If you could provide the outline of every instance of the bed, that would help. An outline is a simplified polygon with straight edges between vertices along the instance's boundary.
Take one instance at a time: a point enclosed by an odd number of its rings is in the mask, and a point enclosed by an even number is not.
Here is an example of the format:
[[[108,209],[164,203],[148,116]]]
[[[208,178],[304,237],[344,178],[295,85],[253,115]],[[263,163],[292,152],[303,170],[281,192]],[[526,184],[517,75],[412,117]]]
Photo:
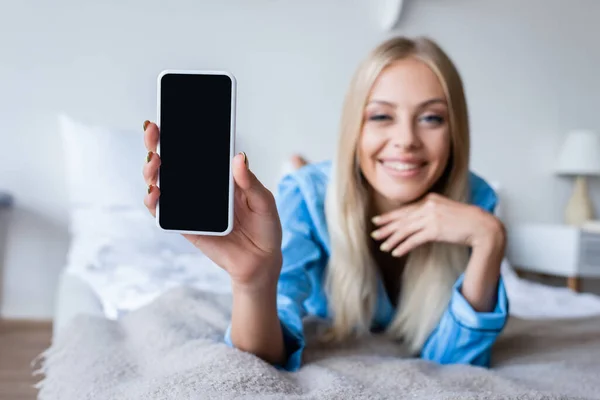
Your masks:
[[[263,399],[271,398],[320,399],[406,398],[417,399],[553,399],[600,398],[600,317],[568,320],[523,320],[513,317],[495,347],[490,369],[461,365],[438,365],[417,359],[406,358],[402,346],[377,337],[336,347],[322,346],[312,333],[319,331],[321,321],[306,321],[306,329],[309,339],[303,368],[295,373],[282,372],[251,355],[228,347],[221,340],[229,318],[229,299],[227,295],[181,287],[172,289],[149,304],[115,321],[83,315],[76,316],[64,329],[44,356],[41,372],[46,375],[40,386],[40,399],[195,399],[228,398]]]
[[[71,247],[58,290],[54,342],[40,360],[39,371],[44,376],[40,386],[40,399],[93,399],[232,398],[421,398],[425,399],[450,398],[600,398],[600,297],[583,295],[522,280],[514,272],[508,259],[503,261],[502,270],[510,302],[510,322],[494,349],[493,366],[490,370],[462,365],[442,366],[406,357],[401,345],[376,337],[334,348],[322,346],[316,339],[308,344],[304,368],[293,374],[277,370],[256,357],[227,347],[222,340],[230,315],[229,277],[181,237],[159,231],[141,203],[140,193],[144,192],[140,166],[145,154],[141,133],[125,132],[87,125],[63,115],[59,120],[66,158],[71,207]],[[99,184],[109,183],[111,188],[98,196],[89,191]],[[307,320],[307,332],[316,332],[324,322]],[[113,154],[114,161],[107,166],[99,154]]]

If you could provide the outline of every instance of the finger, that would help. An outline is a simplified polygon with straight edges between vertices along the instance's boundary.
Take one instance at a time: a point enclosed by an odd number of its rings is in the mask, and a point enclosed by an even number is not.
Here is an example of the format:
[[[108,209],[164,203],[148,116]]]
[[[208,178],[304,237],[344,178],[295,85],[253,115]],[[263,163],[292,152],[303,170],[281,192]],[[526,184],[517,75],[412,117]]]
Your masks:
[[[385,239],[394,234],[399,228],[401,226],[405,224],[403,220],[399,221],[395,220],[390,222],[385,225],[379,227],[370,234],[375,239],[380,240]]]
[[[416,220],[401,225],[396,227],[396,229],[394,233],[384,241],[380,247],[381,251],[389,251],[395,248],[411,235],[413,235],[423,229],[424,227],[420,220]]]
[[[395,257],[401,257],[407,254],[419,246],[424,244],[430,241],[429,234],[425,229],[417,232],[409,236],[398,246],[392,251],[391,255]]]
[[[152,215],[156,218],[156,207],[160,194],[160,189],[156,186],[153,185],[149,186],[148,192],[145,197],[144,200],[144,204]]]
[[[145,120],[144,125],[144,142],[147,150],[150,152],[156,153],[157,148],[159,139],[159,131],[158,126],[154,123]]]
[[[234,157],[232,166],[234,179],[238,188],[245,197],[247,206],[252,211],[261,214],[267,214],[274,211],[274,204],[273,197],[270,191],[266,188],[263,185],[254,174],[250,171],[247,156],[243,152]]]
[[[158,172],[161,162],[159,155],[157,153],[149,152],[146,159],[146,162],[143,167],[143,176],[145,181],[147,185],[155,185],[157,181],[158,176]]]
[[[243,191],[251,190],[250,189],[253,183],[252,179],[255,178],[249,169],[249,162],[245,153],[241,152],[235,156],[232,163],[233,175],[235,182],[239,187]]]
[[[412,203],[414,204],[407,205],[397,209],[384,214],[373,217],[372,220],[373,223],[378,226],[385,225],[395,220],[399,220],[418,211],[421,205],[420,203]]]
[[[381,240],[387,238],[405,227],[417,222],[422,219],[423,215],[419,210],[413,209],[407,209],[400,213],[396,213],[394,214],[396,218],[385,223],[380,223],[376,228],[370,235],[375,239]]]

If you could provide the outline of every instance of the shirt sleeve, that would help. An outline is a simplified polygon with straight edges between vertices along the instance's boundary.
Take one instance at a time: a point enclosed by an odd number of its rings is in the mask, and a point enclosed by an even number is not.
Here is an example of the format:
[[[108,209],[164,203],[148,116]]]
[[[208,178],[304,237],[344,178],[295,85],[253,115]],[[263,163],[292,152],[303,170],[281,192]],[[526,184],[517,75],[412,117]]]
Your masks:
[[[444,364],[470,364],[489,368],[492,347],[498,336],[504,327],[508,316],[508,301],[502,277],[499,278],[496,303],[494,310],[490,312],[476,312],[467,300],[461,295],[461,288],[464,277],[463,273],[454,285],[450,302],[448,307],[442,316],[438,325],[432,333],[423,347],[421,355],[422,358]]]
[[[276,200],[282,227],[282,246],[283,264],[278,282],[277,295],[277,309],[283,334],[286,353],[286,361],[281,365],[274,365],[276,368],[294,372],[300,368],[305,344],[303,325],[303,319],[307,314],[304,304],[311,294],[313,289],[308,274],[309,269],[322,265],[322,251],[314,236],[310,215],[302,192],[294,176],[286,176],[279,185]],[[225,334],[225,342],[233,347],[230,334],[231,323]]]

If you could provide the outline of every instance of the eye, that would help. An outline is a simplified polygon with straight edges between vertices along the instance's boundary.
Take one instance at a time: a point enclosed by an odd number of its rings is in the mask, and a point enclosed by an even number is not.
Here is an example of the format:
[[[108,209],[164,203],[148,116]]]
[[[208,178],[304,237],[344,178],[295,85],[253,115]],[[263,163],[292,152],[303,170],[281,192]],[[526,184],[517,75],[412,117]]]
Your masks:
[[[425,123],[433,125],[440,125],[444,123],[444,118],[441,116],[433,114],[429,114],[431,115],[426,115],[420,118],[419,120]]]
[[[370,121],[384,121],[391,120],[391,116],[384,114],[373,114],[375,115],[371,115],[369,118]]]

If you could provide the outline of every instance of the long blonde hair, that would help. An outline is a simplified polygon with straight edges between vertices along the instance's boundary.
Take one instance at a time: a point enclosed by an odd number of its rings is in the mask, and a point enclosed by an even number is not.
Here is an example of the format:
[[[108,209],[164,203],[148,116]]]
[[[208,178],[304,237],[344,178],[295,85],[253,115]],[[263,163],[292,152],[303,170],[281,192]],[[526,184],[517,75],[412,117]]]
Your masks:
[[[369,332],[376,305],[378,271],[370,249],[369,224],[370,196],[366,181],[361,176],[357,158],[357,147],[362,128],[364,111],[372,86],[383,69],[396,61],[409,57],[414,57],[426,63],[435,73],[443,86],[448,104],[451,136],[450,155],[446,170],[435,186],[437,192],[453,200],[464,202],[468,200],[468,180],[470,143],[467,108],[461,79],[457,70],[449,58],[433,41],[422,37],[413,39],[398,37],[387,40],[374,49],[360,65],[351,82],[343,107],[338,147],[326,200],[326,216],[330,232],[331,252],[327,270],[327,288],[330,308],[333,314],[333,323],[328,335],[330,339],[341,340],[354,334],[358,335]],[[427,243],[409,253],[401,279],[401,291],[396,314],[386,332],[395,338],[401,339],[412,353],[418,352],[438,322],[450,298],[453,285],[468,261],[468,253],[465,247],[441,243]]]

